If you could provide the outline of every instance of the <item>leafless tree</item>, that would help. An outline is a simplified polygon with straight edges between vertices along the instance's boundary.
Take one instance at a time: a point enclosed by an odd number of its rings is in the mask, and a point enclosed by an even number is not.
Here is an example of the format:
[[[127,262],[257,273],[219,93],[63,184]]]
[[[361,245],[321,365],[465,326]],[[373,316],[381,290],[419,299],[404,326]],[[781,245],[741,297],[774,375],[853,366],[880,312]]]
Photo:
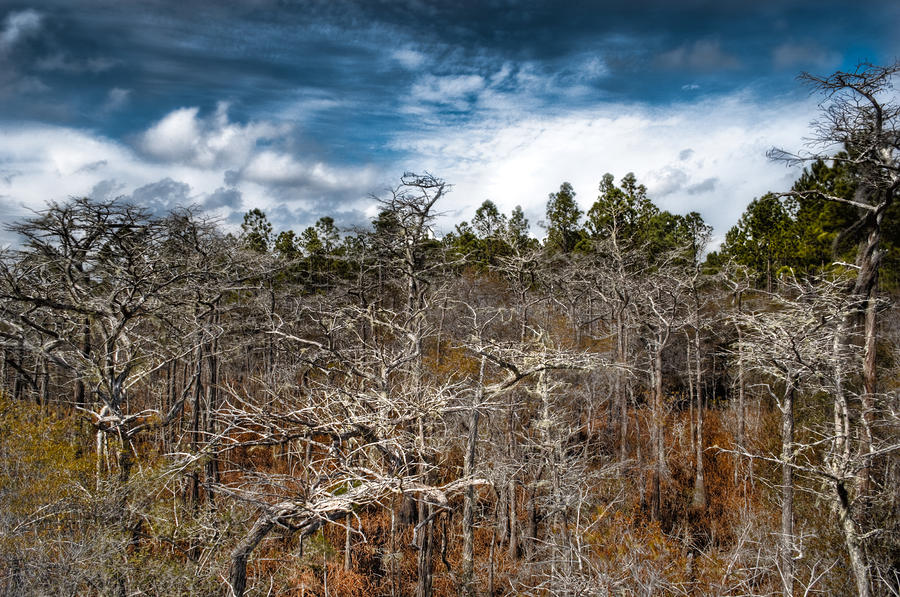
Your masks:
[[[865,392],[862,397],[866,404],[863,414],[866,442],[873,444],[869,414],[873,410],[878,390],[876,361],[878,298],[876,294],[879,269],[884,252],[882,237],[886,218],[900,188],[900,104],[893,89],[900,67],[899,62],[883,67],[861,62],[853,71],[839,71],[824,78],[806,73],[799,77],[824,97],[821,118],[813,124],[813,144],[822,150],[797,155],[777,148],[769,152],[771,157],[793,163],[802,163],[820,159],[844,163],[848,166],[856,184],[855,195],[851,198],[825,194],[818,191],[794,191],[783,195],[818,198],[852,206],[858,210],[858,219],[843,235],[861,233],[865,235],[858,248],[855,266],[856,277],[850,292],[855,300],[855,307],[845,323],[848,335],[857,320],[863,320],[865,356],[863,367]],[[870,469],[866,466],[860,473],[859,483],[865,490],[870,482]],[[830,155],[835,149],[844,150],[840,154]]]
[[[139,435],[173,424],[199,380],[199,361],[196,374],[168,402],[155,399],[149,387],[172,362],[189,357],[204,340],[196,324],[197,290],[221,279],[222,269],[229,266],[228,254],[213,224],[199,220],[187,210],[156,218],[142,209],[120,201],[98,202],[88,199],[75,199],[63,204],[54,203],[36,216],[9,227],[21,236],[22,246],[5,254],[0,262],[0,308],[3,312],[0,339],[5,346],[16,346],[39,362],[51,364],[64,383],[75,384],[74,406],[87,417],[96,430],[97,487],[105,475],[108,447],[114,447],[118,482],[119,525],[131,534],[135,543],[141,534],[142,518],[133,514],[128,486],[136,459],[135,445]]]
[[[846,292],[843,284],[824,281],[809,285],[794,281],[790,286],[790,294],[772,297],[775,305],[742,316],[745,333],[741,350],[749,366],[774,382],[765,386],[782,413],[781,455],[768,457],[782,466],[782,506],[780,570],[785,595],[793,594],[794,562],[800,551],[794,542],[795,524],[793,508],[796,472],[812,476],[822,484],[821,496],[830,504],[845,544],[858,594],[868,596],[872,591],[872,565],[866,552],[867,524],[859,515],[859,502],[866,497],[856,482],[860,471],[869,465],[873,454],[891,454],[900,449],[895,433],[896,419],[892,411],[879,408],[862,416],[867,406],[860,392],[854,396],[852,378],[864,356],[856,343],[848,341],[845,321],[857,306],[855,298]],[[831,400],[830,426],[806,431],[800,439],[796,435],[794,417],[796,402],[802,395],[826,394]],[[877,421],[878,432],[873,436],[883,438],[873,446],[868,441],[866,427]]]

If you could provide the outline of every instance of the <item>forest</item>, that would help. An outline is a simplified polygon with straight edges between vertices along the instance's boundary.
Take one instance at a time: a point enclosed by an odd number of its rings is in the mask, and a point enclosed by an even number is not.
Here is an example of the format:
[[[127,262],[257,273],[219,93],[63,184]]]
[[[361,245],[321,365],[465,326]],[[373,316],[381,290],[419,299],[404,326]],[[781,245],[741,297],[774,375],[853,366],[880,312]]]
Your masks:
[[[369,227],[342,231],[328,215],[299,233],[276,231],[260,209],[248,211],[237,234],[189,208],[159,214],[123,201],[70,198],[7,226],[20,241],[0,254],[0,594],[13,595],[435,596],[440,595],[899,595],[900,587],[900,322],[896,300],[900,291],[900,111],[891,84],[900,66],[865,66],[808,81],[823,101],[812,152],[771,151],[771,157],[805,166],[793,186],[754,199],[718,249],[710,252],[711,229],[698,213],[674,214],[657,207],[635,175],[602,175],[596,200],[583,212],[569,183],[549,195],[541,227],[531,226],[519,207],[507,216],[489,201],[447,235],[436,234],[434,223],[453,188],[434,173],[407,173],[379,197],[380,211]]]

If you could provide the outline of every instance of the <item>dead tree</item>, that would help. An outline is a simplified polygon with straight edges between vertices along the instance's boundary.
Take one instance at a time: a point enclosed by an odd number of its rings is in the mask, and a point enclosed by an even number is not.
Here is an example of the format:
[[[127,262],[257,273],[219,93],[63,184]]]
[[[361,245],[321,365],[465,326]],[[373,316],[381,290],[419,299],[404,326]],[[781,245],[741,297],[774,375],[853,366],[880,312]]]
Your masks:
[[[137,544],[142,522],[132,511],[129,482],[136,459],[135,444],[141,434],[170,425],[179,416],[192,389],[198,389],[200,368],[170,400],[154,401],[150,387],[174,361],[186,358],[202,342],[190,314],[194,289],[222,275],[219,265],[228,264],[227,253],[218,251],[214,260],[203,258],[204,251],[222,249],[221,238],[212,226],[185,211],[158,218],[137,207],[121,201],[98,202],[88,199],[75,199],[63,204],[52,203],[35,217],[8,226],[22,238],[20,247],[5,254],[0,262],[0,301],[4,315],[0,338],[5,346],[18,345],[35,360],[52,364],[62,381],[76,386],[73,406],[86,416],[96,431],[97,487],[106,475],[107,450],[114,448],[118,488],[118,525]],[[125,592],[124,576],[120,589]],[[155,395],[166,396],[164,389]]]
[[[639,311],[642,325],[642,339],[647,351],[650,403],[650,453],[652,462],[650,507],[652,520],[661,521],[662,499],[662,484],[668,477],[665,450],[665,424],[666,412],[663,376],[663,355],[674,333],[686,324],[687,289],[690,275],[676,260],[670,259],[660,263],[643,281],[643,305]]]
[[[844,323],[847,337],[862,322],[865,356],[862,368],[865,388],[863,417],[865,441],[871,446],[875,440],[869,415],[874,409],[878,390],[876,360],[877,342],[877,292],[878,275],[883,255],[882,237],[890,211],[900,190],[900,104],[892,87],[900,71],[900,62],[884,67],[861,62],[853,71],[839,71],[824,78],[806,73],[799,77],[824,97],[821,118],[813,124],[813,142],[823,150],[797,154],[776,148],[769,152],[770,157],[796,164],[822,160],[846,164],[856,185],[854,196],[850,198],[813,191],[794,191],[782,195],[800,198],[821,199],[851,206],[858,211],[858,219],[850,228],[842,233],[843,237],[859,234],[863,237],[858,246],[855,265],[856,277],[850,292],[856,304]],[[864,492],[869,489],[871,468],[867,466],[861,470],[858,481]],[[836,155],[827,154],[836,146],[844,151]]]
[[[748,366],[770,380],[766,387],[782,412],[781,454],[777,456],[752,455],[778,462],[782,469],[782,515],[780,567],[784,595],[793,593],[796,554],[793,507],[794,475],[798,472],[817,478],[825,489],[818,492],[831,507],[846,548],[858,593],[867,596],[872,592],[872,564],[866,549],[867,538],[872,536],[865,520],[859,516],[859,503],[866,498],[856,482],[860,471],[869,464],[872,454],[891,455],[900,450],[896,437],[896,418],[893,412],[880,408],[868,413],[869,422],[863,416],[865,386],[854,393],[854,377],[864,356],[864,349],[847,337],[845,322],[857,306],[855,298],[847,292],[845,284],[823,281],[809,285],[794,281],[789,286],[790,294],[772,296],[773,303],[754,313],[744,313],[740,319],[745,333],[741,347]],[[794,410],[797,399],[818,394],[831,397],[831,412],[821,413],[831,423],[823,428],[805,429],[799,438],[795,431]],[[880,440],[873,447],[866,438],[866,427],[877,420]]]
[[[9,314],[0,335],[4,343],[21,343],[26,351],[50,362],[80,387],[90,388],[90,399],[76,392],[76,406],[86,413],[97,430],[101,449],[107,437],[117,439],[119,447],[118,461],[121,477],[127,480],[132,463],[131,442],[140,431],[170,423],[183,406],[185,395],[163,413],[155,404],[136,411],[128,395],[173,360],[192,353],[195,337],[183,310],[190,297],[190,288],[205,274],[197,267],[198,248],[215,236],[213,229],[186,213],[159,218],[127,203],[77,199],[65,204],[52,204],[36,217],[9,226],[22,237],[22,248],[7,254],[0,265],[3,307]]]

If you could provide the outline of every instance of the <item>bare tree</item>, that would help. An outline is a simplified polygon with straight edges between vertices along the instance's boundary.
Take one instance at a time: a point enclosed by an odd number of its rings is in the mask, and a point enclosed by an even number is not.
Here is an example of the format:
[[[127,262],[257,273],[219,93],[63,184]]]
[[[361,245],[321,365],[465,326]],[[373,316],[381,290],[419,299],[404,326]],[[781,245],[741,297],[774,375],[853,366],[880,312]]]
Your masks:
[[[644,330],[643,342],[646,346],[649,363],[648,369],[651,400],[650,411],[650,453],[653,464],[651,476],[651,516],[654,521],[660,521],[662,502],[661,486],[668,476],[665,451],[665,420],[666,412],[663,373],[663,353],[674,333],[685,325],[686,294],[689,277],[676,262],[662,264],[645,279],[644,303],[641,310],[641,319]]]
[[[813,124],[813,141],[823,151],[797,154],[774,148],[769,157],[795,163],[823,160],[846,163],[856,183],[855,196],[849,198],[812,191],[794,191],[782,195],[817,198],[852,206],[858,210],[858,219],[844,235],[862,233],[864,237],[858,248],[855,266],[856,278],[850,291],[855,300],[855,307],[845,323],[849,333],[856,320],[863,320],[865,356],[863,367],[865,391],[862,397],[866,404],[863,414],[865,441],[871,444],[874,440],[868,413],[872,411],[878,390],[876,361],[877,341],[877,291],[878,274],[883,255],[882,238],[886,218],[900,188],[900,104],[893,90],[893,84],[900,71],[900,62],[884,67],[861,62],[854,71],[839,71],[825,78],[805,73],[800,78],[824,96],[821,119]],[[865,489],[869,484],[870,469],[866,466],[860,473],[859,483]],[[843,150],[839,155],[828,155],[836,147]]]
[[[213,228],[181,213],[160,220],[136,207],[120,202],[97,203],[85,198],[65,204],[53,204],[37,217],[9,227],[24,239],[24,247],[3,259],[0,271],[6,327],[0,334],[4,341],[22,343],[27,351],[50,361],[82,387],[89,386],[92,400],[83,408],[101,435],[119,439],[119,471],[126,480],[132,464],[130,441],[142,430],[171,422],[183,405],[185,395],[164,413],[153,407],[128,413],[129,392],[172,360],[191,353],[194,337],[186,327],[183,308],[190,298],[189,284],[199,283],[203,273],[197,267],[198,247],[209,241]]]
[[[812,476],[824,485],[823,498],[830,504],[847,551],[858,594],[868,596],[872,591],[872,567],[865,544],[868,533],[858,505],[866,497],[856,482],[860,470],[868,466],[873,454],[892,454],[900,449],[895,432],[896,418],[892,412],[881,408],[868,412],[868,420],[862,416],[867,403],[860,392],[853,400],[852,377],[864,357],[858,345],[848,340],[845,322],[857,306],[855,298],[839,283],[821,282],[811,285],[794,281],[787,296],[773,296],[774,305],[741,317],[746,331],[742,344],[742,353],[751,367],[772,381],[766,388],[782,412],[781,455],[770,458],[782,466],[782,515],[780,567],[785,595],[793,594],[794,560],[799,552],[795,542],[795,524],[793,508],[796,471]],[[795,405],[800,397],[826,394],[832,401],[829,426],[813,430],[803,429],[803,437],[797,438],[794,420]],[[873,446],[868,441],[865,428],[877,421],[879,442]]]
[[[0,307],[5,315],[0,337],[5,346],[18,345],[39,362],[52,364],[64,381],[75,385],[75,407],[87,416],[96,430],[97,487],[105,476],[109,448],[114,448],[118,483],[118,525],[132,536],[132,545],[140,538],[143,518],[132,515],[129,481],[137,457],[135,446],[139,435],[168,426],[180,415],[192,388],[199,388],[199,361],[196,373],[168,403],[156,400],[149,387],[171,363],[189,356],[202,341],[191,315],[196,289],[219,277],[229,261],[213,225],[199,220],[187,211],[156,217],[137,207],[120,201],[100,202],[78,198],[62,205],[54,203],[35,217],[10,226],[22,239],[22,246],[0,259]],[[209,258],[208,250],[218,251],[215,260]],[[125,593],[124,576],[119,590]]]

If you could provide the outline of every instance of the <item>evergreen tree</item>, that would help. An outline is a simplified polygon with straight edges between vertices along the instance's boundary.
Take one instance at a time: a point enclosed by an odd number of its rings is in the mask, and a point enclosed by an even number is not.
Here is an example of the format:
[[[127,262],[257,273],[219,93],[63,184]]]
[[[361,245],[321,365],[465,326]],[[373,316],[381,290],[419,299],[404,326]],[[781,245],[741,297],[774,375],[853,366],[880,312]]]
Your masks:
[[[513,210],[509,219],[507,230],[509,242],[512,247],[520,251],[525,249],[536,242],[530,235],[530,225],[521,207],[517,205]]]
[[[626,243],[632,246],[638,246],[648,241],[648,228],[652,218],[660,212],[647,196],[646,186],[637,183],[635,176],[631,173],[626,174],[621,181],[621,187],[615,185],[613,174],[608,173],[603,176],[599,186],[600,195],[588,212],[586,226],[592,238],[599,240],[610,240]]]
[[[245,214],[241,227],[242,231],[242,238],[245,246],[251,250],[260,253],[268,253],[271,244],[272,230],[272,226],[267,219],[266,214],[258,208],[254,208]]]
[[[766,290],[772,292],[774,278],[780,268],[798,266],[795,256],[797,248],[795,223],[785,205],[774,195],[768,194],[751,202],[737,224],[728,231],[722,249],[722,253],[734,259],[737,263],[747,266],[759,274],[759,280],[764,281]]]
[[[277,256],[283,259],[288,260],[296,259],[300,253],[297,244],[298,240],[293,230],[287,230],[279,233],[274,244],[274,249]]]
[[[546,246],[555,252],[570,253],[575,250],[578,245],[584,238],[584,233],[580,226],[582,212],[575,200],[575,191],[570,183],[564,182],[557,193],[551,193],[546,207],[546,223],[547,233]]]

